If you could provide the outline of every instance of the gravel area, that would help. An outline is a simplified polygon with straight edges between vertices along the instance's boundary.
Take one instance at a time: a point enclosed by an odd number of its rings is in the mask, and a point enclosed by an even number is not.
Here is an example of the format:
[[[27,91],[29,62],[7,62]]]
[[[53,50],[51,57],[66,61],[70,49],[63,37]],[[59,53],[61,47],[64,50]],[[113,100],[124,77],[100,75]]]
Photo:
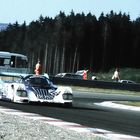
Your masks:
[[[70,130],[65,129],[55,126],[44,123],[38,120],[34,120],[29,118],[21,117],[14,115],[9,115],[2,113],[0,113],[0,140],[101,140],[106,139],[98,136],[96,136],[90,133],[89,134],[85,133],[80,133]]]

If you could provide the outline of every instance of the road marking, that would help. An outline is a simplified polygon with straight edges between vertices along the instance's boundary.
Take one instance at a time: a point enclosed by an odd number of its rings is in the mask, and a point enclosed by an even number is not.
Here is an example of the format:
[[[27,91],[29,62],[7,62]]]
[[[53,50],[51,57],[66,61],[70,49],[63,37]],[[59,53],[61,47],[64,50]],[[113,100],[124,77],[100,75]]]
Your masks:
[[[140,107],[134,106],[125,105],[121,104],[114,103],[111,101],[103,101],[105,102],[97,103],[93,103],[96,105],[106,107],[112,108],[123,109],[127,110],[140,111]]]
[[[118,134],[111,131],[109,131],[102,129],[97,128],[93,128],[86,126],[71,122],[66,122],[62,120],[48,117],[45,117],[38,114],[25,112],[19,111],[20,110],[11,109],[0,106],[0,112],[7,114],[17,115],[18,116],[28,118],[35,120],[38,120],[48,124],[63,128],[64,128],[78,132],[87,133],[92,133],[94,135],[115,140],[140,140],[140,138],[128,135]]]

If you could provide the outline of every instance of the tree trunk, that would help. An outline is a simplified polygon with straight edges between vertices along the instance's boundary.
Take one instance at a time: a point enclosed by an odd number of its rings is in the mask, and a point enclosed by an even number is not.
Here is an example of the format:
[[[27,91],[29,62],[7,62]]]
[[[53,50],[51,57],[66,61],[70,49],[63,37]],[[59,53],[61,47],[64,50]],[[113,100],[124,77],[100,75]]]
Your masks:
[[[61,67],[60,70],[61,72],[64,72],[65,71],[65,45],[63,46],[63,48],[62,48],[62,59],[61,59]],[[65,44],[65,43],[64,43]]]
[[[47,62],[48,50],[48,43],[46,43],[45,51],[44,64],[44,68],[42,72],[47,73],[48,72],[47,69]]]
[[[74,58],[73,63],[72,72],[74,72],[75,68],[76,60],[77,56],[77,52],[78,46],[76,46],[75,53],[74,54]]]

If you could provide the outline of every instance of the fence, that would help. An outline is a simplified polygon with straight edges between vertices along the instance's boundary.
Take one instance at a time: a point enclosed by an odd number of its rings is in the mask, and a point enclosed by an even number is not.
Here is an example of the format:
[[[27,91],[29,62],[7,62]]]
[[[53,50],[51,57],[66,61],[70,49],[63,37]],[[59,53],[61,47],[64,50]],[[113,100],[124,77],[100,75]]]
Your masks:
[[[114,82],[110,82],[95,80],[88,80],[74,79],[66,78],[62,78],[51,76],[50,77],[50,78],[54,84],[60,84],[64,85],[77,86],[85,87],[96,88],[112,89],[126,90],[135,91],[140,91],[140,84],[132,84],[122,83]]]

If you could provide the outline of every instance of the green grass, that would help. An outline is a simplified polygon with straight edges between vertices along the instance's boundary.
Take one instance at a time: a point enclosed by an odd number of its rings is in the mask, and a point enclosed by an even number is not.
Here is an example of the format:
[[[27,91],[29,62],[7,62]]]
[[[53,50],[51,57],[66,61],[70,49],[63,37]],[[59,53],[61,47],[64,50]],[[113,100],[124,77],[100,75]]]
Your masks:
[[[125,79],[134,81],[138,83],[140,83],[140,69],[125,68],[120,68],[120,79]],[[116,68],[112,69],[108,72],[106,73],[98,72],[100,73],[95,73],[95,74],[99,80],[110,81],[112,81],[112,79],[111,79],[113,74],[115,70],[115,69]]]
[[[140,96],[140,90],[139,92],[135,91],[122,90],[112,89],[108,89],[94,88],[81,87],[77,86],[71,86],[74,91],[83,91],[88,92],[99,93],[114,94],[118,94],[131,95],[135,95]]]
[[[104,89],[92,88],[80,87],[76,86],[72,86],[73,91],[80,91],[78,92],[83,91],[91,93],[93,92],[94,93],[98,93],[113,94],[118,94],[129,95],[140,96],[140,92],[132,91],[123,90],[109,89]],[[127,105],[134,106],[139,106],[140,108],[140,102],[136,101],[117,101],[116,103]]]

